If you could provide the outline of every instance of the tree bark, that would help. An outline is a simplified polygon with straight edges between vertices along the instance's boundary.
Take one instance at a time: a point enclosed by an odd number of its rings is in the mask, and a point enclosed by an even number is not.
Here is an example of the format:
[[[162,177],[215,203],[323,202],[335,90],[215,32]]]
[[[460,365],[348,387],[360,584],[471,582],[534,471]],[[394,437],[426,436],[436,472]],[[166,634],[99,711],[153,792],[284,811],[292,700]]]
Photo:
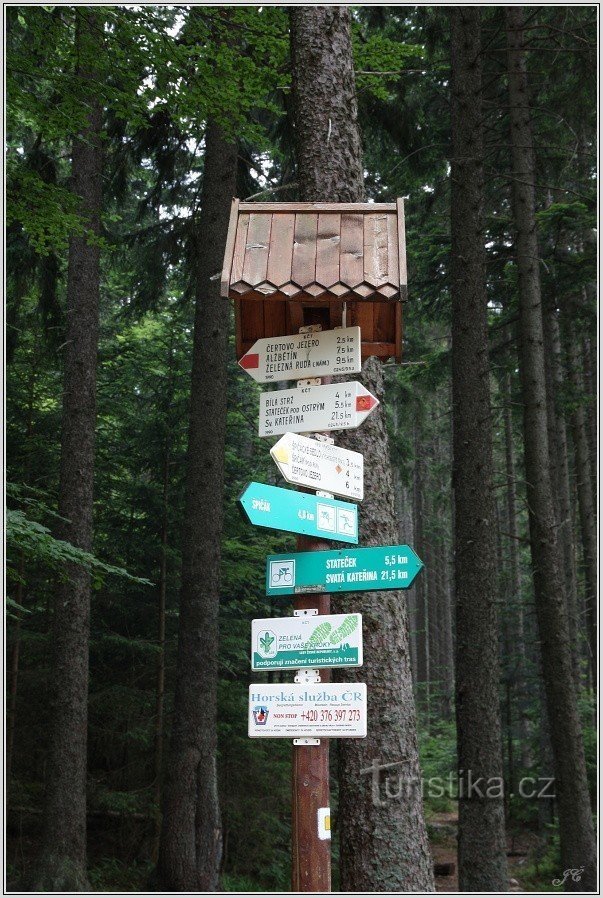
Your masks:
[[[456,622],[456,709],[459,781],[484,779],[481,795],[464,788],[459,798],[459,886],[462,891],[506,891],[508,886],[504,816],[503,789],[497,797],[488,797],[487,786],[503,779],[500,710],[495,528],[496,522],[492,488],[492,454],[483,209],[484,190],[481,73],[481,15],[478,7],[456,7],[451,10],[452,114],[451,209],[453,460],[454,524],[454,571]]]
[[[562,869],[582,867],[584,871],[579,882],[566,881],[566,889],[576,891],[595,891],[597,883],[595,841],[589,800],[583,740],[573,679],[565,598],[559,556],[549,465],[541,290],[538,263],[539,257],[535,213],[535,175],[523,30],[524,15],[522,7],[506,7],[509,77],[510,118],[513,170],[513,208],[516,237],[515,245],[519,279],[519,361],[522,395],[526,479],[535,602],[541,643],[543,669],[555,770],[559,820]]]
[[[591,468],[586,419],[586,410],[582,400],[581,351],[570,310],[565,317],[567,354],[567,365],[570,383],[574,392],[574,407],[570,420],[576,471],[576,482],[584,574],[587,633],[592,680],[595,692],[597,687],[597,628],[596,624],[597,608],[597,532],[592,490]]]
[[[365,666],[340,678],[366,681],[368,697],[368,734],[366,740],[340,740],[339,797],[341,889],[347,891],[433,891],[433,871],[424,821],[416,721],[409,652],[408,618],[404,593],[388,591],[333,596],[337,613],[361,612],[363,616]],[[379,408],[357,431],[346,433],[345,446],[363,453],[365,460],[365,496],[361,510],[360,542],[363,546],[396,544],[397,535],[393,506],[391,468],[387,461],[387,437],[383,410]],[[362,382],[378,399],[383,397],[382,365],[372,357],[363,367]],[[398,765],[391,768],[379,769],[386,764]]]
[[[344,6],[304,6],[290,9],[293,111],[297,178],[300,197],[307,201],[355,202],[364,197],[364,179],[350,29],[351,10]]]
[[[556,308],[544,308],[545,373],[547,384],[547,414],[551,476],[558,527],[558,539],[563,555],[563,567],[573,673],[576,687],[580,686],[578,596],[576,562],[576,551],[572,513],[566,424],[562,414],[557,411],[556,403],[562,392],[564,384],[559,325]]]
[[[596,336],[590,335],[583,338],[582,345],[583,368],[584,374],[584,389],[590,400],[586,412],[586,417],[588,436],[589,455],[591,464],[591,473],[592,495],[595,518],[597,513],[597,461],[598,457],[597,446],[597,393],[598,389],[597,378],[597,359]]]
[[[505,374],[502,386],[502,396],[504,407],[505,457],[507,482],[506,503],[509,562],[508,563],[509,611],[514,623],[513,641],[517,655],[516,670],[514,679],[518,695],[521,762],[524,769],[529,769],[532,765],[532,758],[530,750],[530,726],[528,708],[526,635],[524,605],[522,590],[522,579],[519,552],[519,529],[517,519],[517,494],[515,454],[511,408],[511,395],[510,376]]]
[[[342,612],[353,609],[364,613],[365,666],[353,676],[367,682],[369,701],[368,735],[366,740],[339,740],[339,817],[342,890],[357,891],[405,890],[433,891],[433,874],[423,816],[406,606],[401,592],[376,593],[343,596],[336,610]],[[350,10],[346,7],[307,6],[290,8],[295,138],[300,199],[307,201],[356,202],[364,198],[363,176],[350,31]],[[392,477],[384,415],[382,406],[359,428],[337,441],[364,454],[365,462],[365,499],[362,507],[360,537],[363,545],[396,544],[397,534]],[[403,764],[397,770],[412,782],[407,795],[387,800],[374,786],[373,760]],[[367,360],[360,379],[377,397],[383,393],[383,369],[376,359]]]
[[[429,720],[430,708],[430,684],[429,621],[427,601],[426,578],[422,576],[415,581],[414,588],[417,613],[416,617],[417,621],[417,705],[426,711],[426,719]],[[423,455],[420,439],[420,426],[415,417],[413,428],[414,459],[413,482],[413,494],[415,549],[420,558],[427,558],[424,548],[424,507],[423,498],[424,484]]]
[[[424,498],[426,526],[424,536],[424,544],[425,558],[430,560],[426,567],[423,576],[426,594],[427,624],[427,638],[429,649],[429,706],[426,718],[426,728],[429,733],[433,721],[438,719],[441,706],[441,664],[439,636],[441,622],[439,616],[440,610],[437,589],[437,572],[439,561],[437,550],[437,542],[434,536],[434,532],[437,528],[436,521],[436,510],[431,496],[435,486],[430,477]],[[433,436],[428,456],[430,467],[433,463],[435,448]]]
[[[441,574],[442,578],[441,589],[442,602],[441,607],[441,663],[443,694],[443,705],[442,712],[444,720],[448,721],[452,719],[455,682],[454,653],[454,646],[452,626],[452,612],[453,591],[450,574],[450,553],[447,541],[443,536],[441,543]]]
[[[90,575],[83,567],[68,565],[68,578],[57,591],[53,620],[52,712],[42,847],[35,873],[35,889],[42,891],[73,891],[87,888],[86,859],[86,783],[89,656]],[[96,375],[99,323],[100,249],[88,235],[75,235],[70,239],[67,284],[67,330],[65,353],[59,496],[59,513],[64,520],[60,536],[85,551],[92,550],[94,454],[96,413]],[[94,84],[94,67],[102,49],[102,18],[95,9],[76,9],[75,45],[77,62],[76,77],[82,88],[81,100],[89,109],[86,127],[74,140],[72,151],[72,190],[79,199],[85,229],[94,237],[99,235],[102,203],[102,157],[101,140],[102,110]]]
[[[161,834],[161,802],[164,744],[165,657],[166,611],[167,585],[168,531],[171,440],[172,440],[170,414],[173,397],[174,336],[171,332],[167,364],[168,371],[166,397],[163,412],[165,419],[166,435],[163,448],[162,471],[162,492],[160,536],[160,566],[159,575],[157,621],[158,653],[156,673],[153,767],[153,785],[155,809],[155,825],[152,858],[157,863]]]
[[[221,268],[229,220],[230,204],[236,186],[237,146],[225,139],[216,122],[207,125],[202,201],[198,227],[198,260],[190,420],[188,446],[175,705],[164,793],[162,827],[157,874],[160,889],[172,891],[216,891],[221,853],[221,828],[216,765],[217,727],[218,626],[226,406],[229,305],[220,295],[220,284],[211,277]]]

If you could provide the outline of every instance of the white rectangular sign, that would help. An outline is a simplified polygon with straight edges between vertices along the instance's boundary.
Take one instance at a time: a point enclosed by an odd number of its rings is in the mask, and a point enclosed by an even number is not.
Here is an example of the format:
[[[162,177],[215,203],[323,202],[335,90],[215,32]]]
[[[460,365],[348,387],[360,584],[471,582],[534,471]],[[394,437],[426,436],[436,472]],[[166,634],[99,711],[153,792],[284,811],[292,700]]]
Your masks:
[[[321,441],[288,432],[271,448],[271,454],[285,480],[290,483],[314,489],[330,492],[335,495],[362,501],[363,497],[363,458],[362,454]]]
[[[359,327],[349,327],[328,331],[259,339],[239,361],[239,365],[258,382],[264,383],[282,380],[296,380],[304,378],[357,373],[361,371],[361,339]]]
[[[363,665],[362,642],[362,615],[355,614],[323,615],[261,619],[253,619],[252,625],[251,667],[253,671],[272,670],[287,670],[303,668],[359,667]]]
[[[380,402],[359,382],[354,381],[349,383],[320,385],[296,388],[288,390],[265,392],[260,395],[259,436],[280,435],[288,431],[298,433],[336,430],[357,428]]]
[[[249,685],[249,702],[248,733],[250,738],[365,738],[367,731],[366,683],[336,684],[332,683],[282,684],[259,683]]]

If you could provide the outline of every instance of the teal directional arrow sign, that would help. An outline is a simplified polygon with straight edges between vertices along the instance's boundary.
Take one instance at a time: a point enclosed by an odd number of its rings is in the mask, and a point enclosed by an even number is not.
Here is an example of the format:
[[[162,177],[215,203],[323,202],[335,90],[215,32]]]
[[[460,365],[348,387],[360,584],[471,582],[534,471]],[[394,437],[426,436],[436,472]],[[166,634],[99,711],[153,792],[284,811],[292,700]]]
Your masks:
[[[413,549],[406,545],[389,546],[274,555],[268,556],[266,572],[266,595],[291,594],[314,592],[355,592],[373,590],[409,588],[423,565]]]
[[[238,501],[246,517],[252,524],[290,532],[356,544],[358,543],[358,512],[355,504],[253,482],[248,485]]]

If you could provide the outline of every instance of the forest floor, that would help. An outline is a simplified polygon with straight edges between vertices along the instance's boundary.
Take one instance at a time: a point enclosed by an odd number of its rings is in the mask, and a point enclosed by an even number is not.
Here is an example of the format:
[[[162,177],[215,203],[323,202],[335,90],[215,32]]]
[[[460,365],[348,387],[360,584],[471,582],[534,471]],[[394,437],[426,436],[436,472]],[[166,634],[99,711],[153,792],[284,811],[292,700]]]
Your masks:
[[[139,840],[141,835],[136,825],[133,831],[119,827],[109,829],[96,820],[90,829],[89,859],[92,891],[145,892],[151,867],[147,859],[149,846],[143,836],[144,847]],[[507,851],[509,870],[509,892],[557,891],[550,882],[556,873],[548,869],[545,863],[535,865],[535,860],[542,854],[542,844],[537,833],[527,827],[516,827],[508,834]],[[458,893],[457,835],[458,819],[456,811],[432,813],[427,821],[431,850],[436,872],[436,892]],[[19,815],[18,819],[13,818],[9,827],[7,884],[9,891],[21,888],[20,875],[34,862],[39,845],[39,816]]]
[[[435,813],[429,820],[428,827],[430,838],[430,845],[436,873],[435,880],[437,892],[458,892],[457,832],[458,818],[456,811]],[[541,843],[536,833],[527,829],[521,829],[508,833],[507,838],[507,851],[509,874],[509,892],[532,891],[533,885],[522,882],[522,875],[526,872],[531,858]]]

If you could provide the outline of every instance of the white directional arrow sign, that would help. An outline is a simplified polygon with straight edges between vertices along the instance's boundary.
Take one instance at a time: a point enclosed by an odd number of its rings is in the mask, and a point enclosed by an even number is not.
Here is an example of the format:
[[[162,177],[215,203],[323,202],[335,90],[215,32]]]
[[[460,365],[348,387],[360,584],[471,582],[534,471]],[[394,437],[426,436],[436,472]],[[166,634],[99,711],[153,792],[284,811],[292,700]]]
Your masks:
[[[281,434],[288,431],[299,433],[347,429],[357,428],[380,402],[358,381],[348,383],[318,385],[287,390],[262,393],[260,397],[259,436],[271,436]]]
[[[264,383],[282,380],[297,380],[310,377],[358,373],[361,369],[361,339],[359,327],[348,327],[329,331],[259,339],[239,361],[239,365],[257,382]]]
[[[355,452],[324,442],[288,432],[270,450],[273,458],[285,480],[290,483],[314,489],[327,491],[336,495],[362,501],[363,497],[363,457],[361,453]]]

